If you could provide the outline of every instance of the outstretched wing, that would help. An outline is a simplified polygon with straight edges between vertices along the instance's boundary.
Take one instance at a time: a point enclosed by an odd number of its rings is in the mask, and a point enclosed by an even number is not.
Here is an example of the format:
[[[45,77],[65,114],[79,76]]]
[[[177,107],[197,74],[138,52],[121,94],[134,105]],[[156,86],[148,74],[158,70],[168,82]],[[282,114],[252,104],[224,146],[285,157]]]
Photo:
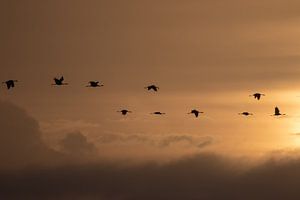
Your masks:
[[[64,77],[62,76],[59,81],[62,82],[64,81]]]

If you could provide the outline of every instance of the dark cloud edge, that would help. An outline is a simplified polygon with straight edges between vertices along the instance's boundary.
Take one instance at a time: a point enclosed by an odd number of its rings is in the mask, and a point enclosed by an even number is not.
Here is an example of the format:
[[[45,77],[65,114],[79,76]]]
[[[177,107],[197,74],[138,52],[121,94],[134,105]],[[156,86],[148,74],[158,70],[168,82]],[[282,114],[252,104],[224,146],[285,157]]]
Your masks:
[[[264,163],[246,170],[242,164],[225,158],[216,154],[208,153],[200,154],[165,164],[150,163],[138,165],[125,166],[119,163],[100,163],[77,165],[72,164],[50,169],[37,168],[33,168],[25,170],[0,172],[0,199],[68,199],[72,198],[77,199],[193,199],[265,199],[300,199],[299,187],[300,183],[300,159],[269,159]]]

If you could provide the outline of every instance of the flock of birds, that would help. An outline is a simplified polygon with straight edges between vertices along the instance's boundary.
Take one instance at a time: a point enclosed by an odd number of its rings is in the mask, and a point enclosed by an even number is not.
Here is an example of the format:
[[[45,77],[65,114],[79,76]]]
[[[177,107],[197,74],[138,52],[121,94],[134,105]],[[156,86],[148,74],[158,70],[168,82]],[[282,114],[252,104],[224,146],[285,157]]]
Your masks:
[[[67,85],[69,84],[64,82],[64,78],[63,76],[60,78],[54,78],[54,82],[52,85],[60,86]],[[9,90],[15,87],[15,83],[19,81],[17,80],[8,80],[2,83],[5,84],[8,90]],[[90,81],[86,87],[90,87],[94,88],[98,87],[102,87],[105,86],[98,81]],[[199,111],[197,109],[193,109],[187,114],[194,114],[195,117],[197,117],[205,112]],[[156,92],[159,90],[159,89],[160,88],[155,85],[150,85],[144,88],[148,90],[148,91],[152,90]],[[262,96],[265,96],[265,94],[259,93],[255,93],[251,95],[250,96],[250,97],[254,97],[255,99],[260,100]],[[270,116],[278,116],[287,115],[281,113],[278,107],[275,107],[275,110],[273,115]],[[122,109],[124,110],[116,111],[119,112],[124,116],[127,115],[128,113],[132,113],[133,112],[126,109]],[[245,112],[237,113],[240,115],[249,116],[254,114],[246,111]],[[150,114],[159,115],[164,115],[167,113],[165,113],[157,111]]]

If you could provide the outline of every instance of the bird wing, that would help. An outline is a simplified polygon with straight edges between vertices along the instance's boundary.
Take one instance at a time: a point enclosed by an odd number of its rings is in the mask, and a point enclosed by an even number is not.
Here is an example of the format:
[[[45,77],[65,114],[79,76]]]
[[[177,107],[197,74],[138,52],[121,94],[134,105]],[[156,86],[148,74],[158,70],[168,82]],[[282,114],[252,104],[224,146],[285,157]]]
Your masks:
[[[60,82],[64,81],[64,77],[62,76],[59,81],[62,81]]]
[[[279,115],[280,113],[280,111],[278,107],[275,107],[275,115]]]
[[[11,88],[11,84],[8,82],[6,82],[7,89],[10,89]]]

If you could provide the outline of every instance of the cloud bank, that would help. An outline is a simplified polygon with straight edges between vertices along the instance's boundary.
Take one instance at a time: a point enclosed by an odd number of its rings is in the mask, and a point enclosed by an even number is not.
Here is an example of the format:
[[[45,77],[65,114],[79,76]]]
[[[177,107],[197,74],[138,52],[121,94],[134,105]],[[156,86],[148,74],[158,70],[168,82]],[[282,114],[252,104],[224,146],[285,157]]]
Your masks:
[[[119,199],[176,199],[202,199],[206,200],[241,199],[249,200],[256,199],[266,200],[267,199],[282,199],[295,200],[300,198],[299,188],[300,178],[300,160],[292,160],[285,162],[271,160],[263,164],[246,171],[242,170],[240,165],[213,154],[202,154],[193,157],[184,159],[164,165],[148,164],[138,166],[124,167],[118,164],[108,164],[106,163],[80,166],[68,165],[59,168],[47,170],[35,169],[0,174],[0,197],[6,199],[50,199],[110,199],[114,200]]]
[[[0,199],[20,199],[56,199],[66,200],[71,199],[86,200],[103,199],[107,200],[162,199],[196,199],[213,200],[234,199],[257,200],[276,199],[295,200],[300,198],[299,186],[300,182],[300,159],[296,156],[297,152],[286,153],[278,152],[264,162],[250,166],[245,160],[233,159],[226,158],[215,153],[202,153],[195,155],[183,157],[166,163],[148,162],[133,164],[128,161],[111,161],[96,159],[91,162],[80,162],[94,153],[96,148],[84,135],[78,132],[69,133],[60,143],[61,152],[53,150],[42,141],[38,123],[23,110],[8,102],[0,102],[0,125],[1,129],[0,136],[0,157],[1,161],[0,182]],[[169,136],[159,143],[162,148],[182,141],[188,144],[203,147],[210,144],[211,140],[196,142],[192,137],[182,136]],[[121,138],[113,138],[102,143],[119,140]],[[127,140],[145,140],[134,137]],[[276,156],[281,154],[281,159]]]

